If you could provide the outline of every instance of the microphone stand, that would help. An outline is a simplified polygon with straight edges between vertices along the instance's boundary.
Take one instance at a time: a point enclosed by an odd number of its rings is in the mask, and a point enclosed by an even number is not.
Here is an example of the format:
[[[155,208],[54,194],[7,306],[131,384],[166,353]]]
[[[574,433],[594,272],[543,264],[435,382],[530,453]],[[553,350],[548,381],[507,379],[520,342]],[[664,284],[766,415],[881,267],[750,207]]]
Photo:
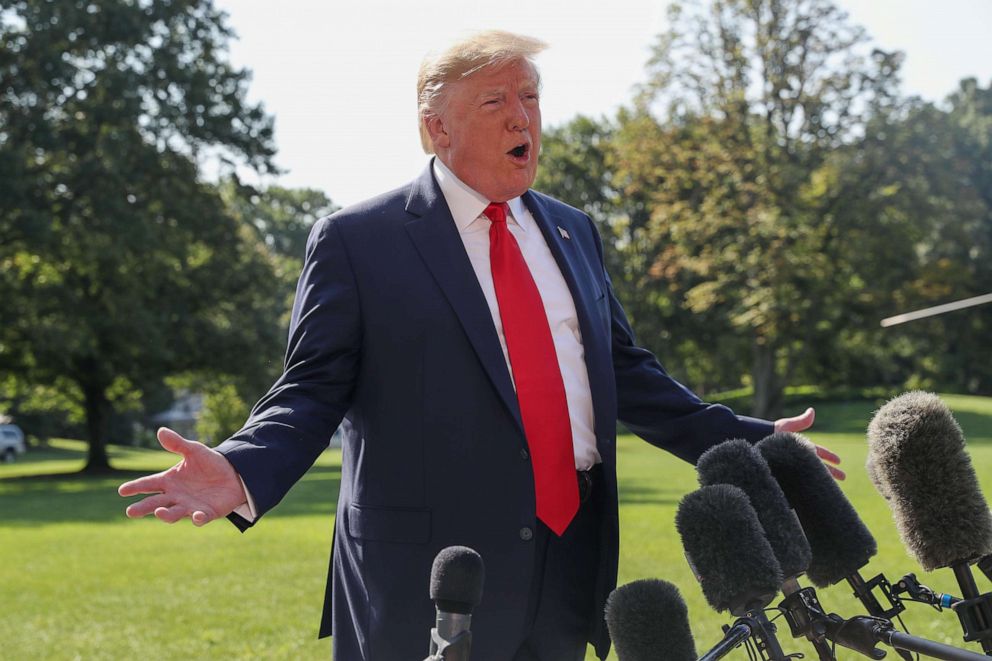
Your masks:
[[[469,661],[472,638],[471,631],[463,631],[448,640],[440,635],[434,627],[431,631],[431,654],[423,661]]]
[[[902,612],[906,608],[898,596],[893,590],[888,580],[881,573],[866,582],[858,570],[845,578],[853,590],[855,596],[862,603],[869,615],[886,619],[890,619]],[[876,587],[888,601],[889,607],[885,609],[873,592]]]
[[[823,613],[813,588],[802,589],[794,577],[785,582],[782,589],[785,599],[779,604],[779,608],[783,613],[790,626],[791,632],[794,638],[805,636],[815,649],[820,661],[836,661],[836,657],[824,638],[826,630],[819,622],[810,619],[809,614],[814,613]]]
[[[469,661],[472,641],[472,634],[470,630],[471,614],[456,613],[437,610],[437,626],[431,629],[431,635],[429,655],[425,661]]]
[[[977,565],[984,574],[988,580],[992,581],[992,555],[987,555],[977,561]]]
[[[790,594],[778,605],[790,627],[793,637],[797,638],[804,636],[813,643],[821,659],[835,659],[826,641],[830,640],[873,659],[881,659],[887,655],[884,651],[876,649],[874,641],[856,640],[854,638],[838,640],[830,635],[845,621],[838,615],[825,613],[818,600],[814,588],[808,587]],[[829,656],[825,657],[821,649],[826,649]],[[907,661],[913,661],[910,657]]]
[[[975,661],[988,658],[979,654],[897,631],[889,619],[870,616],[861,616],[845,619],[834,613],[826,614],[819,603],[813,588],[804,588],[788,596],[779,606],[790,625],[794,638],[803,635],[811,639],[828,640],[876,660],[885,658],[886,652],[876,647],[878,643],[883,643],[895,649],[904,660],[912,661],[911,652],[949,661]]]
[[[868,616],[858,616],[845,620],[835,615],[831,615],[834,623],[827,635],[838,644],[860,651],[870,649],[876,654],[873,658],[882,658],[885,654],[883,650],[873,649],[876,643],[883,643],[897,650],[906,657],[902,652],[915,652],[933,658],[949,661],[977,661],[988,658],[979,654],[901,632],[895,629],[891,622],[885,619]]]
[[[969,564],[967,561],[956,563],[951,566],[962,592],[962,600],[951,607],[957,613],[964,633],[965,642],[979,641],[982,646],[983,650],[987,656],[992,656],[992,593],[980,594]],[[987,564],[987,557],[979,561]]]
[[[745,615],[741,617],[730,627],[724,627],[725,635],[724,639],[697,660],[700,661],[715,661],[723,657],[740,644],[752,639],[758,654],[759,659],[770,661],[787,661],[792,657],[785,655],[775,635],[776,626],[768,620],[762,608],[756,608],[748,611]]]
[[[724,638],[710,650],[697,660],[699,661],[715,661],[723,657],[751,636],[753,629],[752,627],[754,623],[739,618],[731,628],[724,624]]]

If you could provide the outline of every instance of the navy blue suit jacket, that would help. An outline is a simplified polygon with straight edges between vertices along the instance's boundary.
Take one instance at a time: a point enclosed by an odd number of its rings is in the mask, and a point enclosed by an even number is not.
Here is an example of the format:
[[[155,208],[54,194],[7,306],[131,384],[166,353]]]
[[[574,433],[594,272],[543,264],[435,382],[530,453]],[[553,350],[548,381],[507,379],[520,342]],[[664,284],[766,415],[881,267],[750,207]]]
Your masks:
[[[333,634],[336,660],[410,660],[424,656],[434,610],[427,591],[432,560],[440,549],[457,543],[479,550],[487,567],[483,601],[473,616],[474,661],[511,659],[522,636],[535,546],[521,530],[536,526],[533,479],[517,401],[487,304],[430,166],[409,185],[321,219],[312,229],[294,306],[284,374],[256,406],[242,431],[218,447],[242,476],[261,515],[273,508],[314,461],[343,417],[347,419],[333,547],[321,634]],[[598,574],[593,581],[598,613],[616,582],[619,540],[615,447],[617,418],[649,442],[693,463],[711,445],[732,437],[756,441],[773,431],[769,422],[736,416],[726,407],[705,404],[666,373],[650,353],[638,347],[604,269],[602,247],[592,221],[582,212],[531,190],[522,196],[543,234],[571,292],[579,320],[595,415],[595,432],[606,484],[599,492],[602,549]],[[602,621],[590,636],[602,656],[610,645]]]

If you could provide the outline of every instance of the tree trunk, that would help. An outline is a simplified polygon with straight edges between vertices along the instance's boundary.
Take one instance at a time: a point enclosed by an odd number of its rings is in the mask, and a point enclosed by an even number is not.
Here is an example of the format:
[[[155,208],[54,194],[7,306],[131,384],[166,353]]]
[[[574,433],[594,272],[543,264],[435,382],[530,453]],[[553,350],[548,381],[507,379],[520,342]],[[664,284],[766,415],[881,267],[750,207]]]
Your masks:
[[[106,389],[96,384],[82,384],[85,402],[86,422],[88,437],[88,451],[87,462],[82,472],[105,472],[111,470],[106,444],[106,434],[109,420],[110,404],[106,396]]]
[[[762,338],[756,338],[754,342],[752,376],[754,392],[751,412],[754,416],[766,419],[773,420],[781,416],[784,392],[782,382],[776,372],[775,350]]]

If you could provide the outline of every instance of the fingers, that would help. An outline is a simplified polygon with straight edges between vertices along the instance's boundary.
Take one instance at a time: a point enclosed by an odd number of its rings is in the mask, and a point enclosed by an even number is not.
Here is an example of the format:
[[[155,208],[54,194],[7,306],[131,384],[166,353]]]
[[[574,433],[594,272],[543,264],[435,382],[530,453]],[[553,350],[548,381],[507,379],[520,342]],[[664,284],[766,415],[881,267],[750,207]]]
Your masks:
[[[815,445],[815,450],[818,457],[825,462],[837,465],[837,464],[841,463],[841,458],[836,454],[823,446]]]
[[[198,527],[205,525],[215,519],[216,517],[213,513],[209,513],[204,511],[195,511],[192,516],[191,519],[194,525]]]
[[[164,494],[159,494],[144,499],[131,505],[126,509],[126,513],[129,518],[139,518],[151,514],[161,521],[172,524],[189,517],[196,526],[203,526],[217,518],[213,512],[198,510],[191,512],[187,506],[173,501],[170,497]]]
[[[161,446],[165,449],[173,453],[185,456],[198,449],[205,446],[197,442],[188,440],[184,438],[176,432],[166,427],[158,428],[157,434],[157,438]]]
[[[797,432],[805,430],[811,427],[815,419],[815,412],[813,408],[809,407],[800,415],[788,419],[788,431]]]
[[[824,465],[830,473],[833,478],[838,481],[842,481],[846,479],[846,475],[845,472],[834,466],[826,463]]]
[[[774,430],[777,432],[801,432],[811,427],[815,419],[815,411],[812,407],[808,407],[805,412],[798,416],[777,419],[774,423]]]
[[[155,517],[162,521],[170,524],[178,521],[188,515],[188,509],[185,507],[177,504],[166,507],[159,507],[154,510]]]
[[[170,506],[162,506],[154,509],[154,513],[155,517],[164,522],[172,524],[178,522],[184,518],[189,517],[195,526],[200,527],[208,523],[217,518],[214,513],[201,510],[190,512],[189,508],[180,504],[175,504]]]
[[[165,471],[143,477],[121,484],[118,490],[119,495],[125,497],[141,494],[152,493],[160,493],[165,491],[164,477]]]
[[[836,467],[841,463],[841,459],[839,455],[822,446],[814,445],[815,451],[817,455],[822,461],[828,471],[835,480],[842,481],[846,479],[846,475],[844,471]]]
[[[130,518],[140,518],[152,513],[157,509],[161,507],[167,506],[173,503],[173,499],[164,494],[158,494],[143,499],[126,507],[126,515]]]

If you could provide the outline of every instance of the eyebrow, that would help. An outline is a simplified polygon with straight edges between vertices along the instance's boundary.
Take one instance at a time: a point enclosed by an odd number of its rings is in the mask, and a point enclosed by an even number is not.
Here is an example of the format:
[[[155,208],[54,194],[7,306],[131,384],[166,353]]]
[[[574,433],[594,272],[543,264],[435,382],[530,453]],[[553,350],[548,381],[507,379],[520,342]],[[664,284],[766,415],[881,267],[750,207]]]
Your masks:
[[[491,88],[481,91],[478,96],[483,97],[499,95],[506,93],[506,87],[497,87],[495,88]],[[519,87],[520,89],[526,91],[531,90],[536,91],[540,91],[540,83],[535,79],[529,79]]]

